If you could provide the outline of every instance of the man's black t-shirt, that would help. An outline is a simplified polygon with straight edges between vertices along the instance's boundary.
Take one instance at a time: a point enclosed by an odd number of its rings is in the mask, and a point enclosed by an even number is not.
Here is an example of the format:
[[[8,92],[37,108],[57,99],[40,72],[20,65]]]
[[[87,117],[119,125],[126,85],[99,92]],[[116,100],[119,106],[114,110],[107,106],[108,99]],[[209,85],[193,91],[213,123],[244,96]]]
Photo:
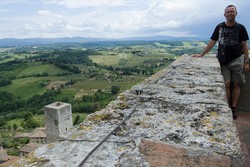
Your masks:
[[[227,64],[228,63],[232,60],[242,55],[243,53],[241,41],[246,41],[249,39],[248,34],[245,28],[242,24],[237,23],[236,22],[234,26],[230,27],[225,24],[225,22],[224,22],[217,25],[211,37],[212,40],[218,40],[219,43],[217,56],[221,65]]]

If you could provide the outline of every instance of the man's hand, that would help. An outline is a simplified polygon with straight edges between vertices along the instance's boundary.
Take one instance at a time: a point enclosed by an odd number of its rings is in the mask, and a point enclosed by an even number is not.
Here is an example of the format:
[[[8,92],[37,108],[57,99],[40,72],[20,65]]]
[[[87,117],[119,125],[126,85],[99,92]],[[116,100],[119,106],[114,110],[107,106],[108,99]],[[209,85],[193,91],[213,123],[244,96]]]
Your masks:
[[[244,63],[244,72],[248,72],[249,70],[249,63]]]
[[[192,57],[197,57],[195,58],[203,57],[203,55],[201,54],[193,54]]]

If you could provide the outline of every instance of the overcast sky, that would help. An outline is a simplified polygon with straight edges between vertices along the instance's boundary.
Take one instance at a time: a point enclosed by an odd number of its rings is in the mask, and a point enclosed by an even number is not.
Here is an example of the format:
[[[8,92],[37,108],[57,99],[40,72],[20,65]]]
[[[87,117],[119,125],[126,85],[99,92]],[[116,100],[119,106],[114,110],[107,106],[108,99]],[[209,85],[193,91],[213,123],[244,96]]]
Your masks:
[[[249,12],[250,4],[250,0],[0,0],[0,39],[5,38],[45,38],[68,37],[87,37],[110,38],[136,37],[145,36],[165,35],[178,37],[179,36],[196,36],[209,38],[217,23],[224,21],[224,10],[227,5],[232,4],[236,5],[238,9],[238,14],[237,18],[238,22],[244,24],[250,34],[250,16]]]

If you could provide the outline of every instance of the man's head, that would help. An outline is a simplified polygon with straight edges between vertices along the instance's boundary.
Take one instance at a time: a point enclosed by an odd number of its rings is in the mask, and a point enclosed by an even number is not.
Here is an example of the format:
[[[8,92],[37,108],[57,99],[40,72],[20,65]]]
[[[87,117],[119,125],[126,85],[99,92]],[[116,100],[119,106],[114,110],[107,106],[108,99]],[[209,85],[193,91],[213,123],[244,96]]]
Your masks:
[[[228,5],[225,9],[225,11],[224,15],[228,22],[229,21],[235,21],[235,18],[237,14],[237,10],[236,6],[232,5]]]

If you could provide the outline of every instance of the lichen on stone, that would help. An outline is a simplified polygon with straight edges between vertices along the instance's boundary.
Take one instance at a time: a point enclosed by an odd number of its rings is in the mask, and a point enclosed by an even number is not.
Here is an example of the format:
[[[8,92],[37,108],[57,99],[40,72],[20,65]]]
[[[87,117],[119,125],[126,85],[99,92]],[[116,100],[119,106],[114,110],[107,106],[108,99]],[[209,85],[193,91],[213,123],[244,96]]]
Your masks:
[[[25,161],[20,161],[12,165],[14,167],[30,166],[42,166],[48,163],[49,161],[50,160],[43,158],[45,157],[39,157],[41,158],[36,157],[34,152],[31,152],[31,153],[25,156]]]
[[[109,116],[107,113],[98,113],[94,114],[89,117],[88,116],[88,120],[93,122],[97,122],[101,121],[106,120],[110,117]]]
[[[53,148],[55,146],[53,145],[55,144],[51,143],[46,146],[49,148]]]
[[[93,129],[93,127],[89,125],[80,125],[78,129],[82,130],[89,131]]]

